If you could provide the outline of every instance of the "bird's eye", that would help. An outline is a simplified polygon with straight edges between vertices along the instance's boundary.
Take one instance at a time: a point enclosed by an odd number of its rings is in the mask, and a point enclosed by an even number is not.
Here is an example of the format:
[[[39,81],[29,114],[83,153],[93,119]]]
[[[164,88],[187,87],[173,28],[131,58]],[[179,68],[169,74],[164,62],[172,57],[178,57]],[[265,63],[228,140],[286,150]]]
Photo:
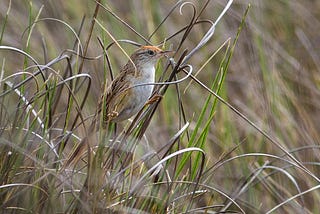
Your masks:
[[[154,56],[155,55],[155,51],[151,50],[148,50],[147,52],[150,56]]]

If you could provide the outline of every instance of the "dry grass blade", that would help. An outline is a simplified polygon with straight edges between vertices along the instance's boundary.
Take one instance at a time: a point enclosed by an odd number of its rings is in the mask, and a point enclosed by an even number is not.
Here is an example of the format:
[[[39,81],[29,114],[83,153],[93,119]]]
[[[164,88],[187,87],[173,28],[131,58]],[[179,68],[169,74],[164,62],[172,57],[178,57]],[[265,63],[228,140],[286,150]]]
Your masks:
[[[143,36],[137,31],[126,22],[118,16],[113,12],[112,11],[108,6],[105,6],[100,3],[102,1],[96,1],[99,6],[100,6],[109,13],[115,18],[119,21],[125,26],[137,35],[146,42],[146,44],[152,45],[151,44],[148,39],[147,39]]]
[[[150,175],[150,173],[154,172],[156,168],[157,168],[161,165],[162,165],[169,160],[175,157],[176,156],[180,155],[187,152],[199,152],[203,154],[203,158],[205,155],[204,151],[198,148],[187,148],[175,152],[167,156],[160,161],[146,172],[137,182],[137,184],[132,187],[129,194],[130,196],[134,194],[139,189],[137,188],[141,188],[142,182],[146,177]],[[201,170],[199,173],[199,176],[201,176]],[[197,185],[197,183],[195,186],[196,189]],[[204,159],[203,160],[204,162]]]
[[[234,0],[229,0],[227,4],[224,8],[224,9],[220,14],[219,16],[214,23],[206,33],[196,47],[190,51],[190,52],[184,59],[182,63],[183,64],[185,64],[195,53],[209,41],[213,35],[215,31],[216,26],[219,22],[221,19],[225,14],[230,7],[233,1]],[[245,14],[244,18],[244,20],[246,16]],[[248,9],[247,10],[248,12]]]

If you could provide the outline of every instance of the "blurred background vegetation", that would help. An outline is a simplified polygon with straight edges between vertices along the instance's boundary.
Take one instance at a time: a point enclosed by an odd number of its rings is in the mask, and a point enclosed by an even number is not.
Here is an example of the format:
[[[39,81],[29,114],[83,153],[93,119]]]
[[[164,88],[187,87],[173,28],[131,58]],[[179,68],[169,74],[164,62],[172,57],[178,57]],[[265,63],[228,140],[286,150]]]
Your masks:
[[[174,174],[173,181],[198,182],[202,185],[188,208],[179,197],[186,198],[189,192],[175,191],[172,185],[168,192],[172,196],[167,204],[156,208],[152,205],[150,209],[142,203],[129,204],[117,209],[127,213],[142,212],[177,213],[187,211],[265,213],[280,205],[273,213],[316,213],[320,208],[319,179],[320,105],[320,1],[304,0],[243,0],[234,2],[218,24],[212,39],[187,61],[193,68],[193,72],[199,81],[211,88],[216,77],[219,84],[214,85],[213,90],[267,134],[261,133],[226,105],[211,97],[207,105],[210,93],[194,81],[187,80],[179,84],[169,86],[144,134],[149,148],[165,157],[180,149],[199,146],[205,153],[205,166],[196,165],[198,156],[181,156],[167,165],[168,171]],[[138,0],[132,1],[102,1],[96,19],[101,25],[96,23],[91,31],[92,21],[97,3],[90,0],[56,0],[52,1],[34,0],[13,1],[1,0],[0,5],[0,61],[1,79],[0,116],[1,120],[0,161],[1,170],[0,195],[1,209],[7,212],[42,212],[47,209],[56,212],[72,212],[68,205],[77,197],[64,198],[63,191],[55,192],[56,183],[45,176],[51,176],[63,180],[53,165],[51,141],[54,146],[72,132],[75,137],[69,141],[62,153],[64,159],[76,143],[87,134],[77,118],[79,111],[81,118],[87,118],[94,113],[103,86],[111,81],[103,49],[96,38],[101,39],[106,47],[113,41],[106,30],[117,40],[126,39],[145,44],[144,40],[113,16],[106,7],[147,39],[178,1],[173,0],[159,1]],[[179,13],[179,6],[175,9],[150,39],[151,44],[157,45],[190,23],[193,13],[192,4],[185,4]],[[192,1],[197,15],[208,2],[199,20],[215,20],[228,2],[223,0],[209,1]],[[205,22],[193,27],[174,58],[177,62],[184,49],[193,50],[211,26]],[[75,90],[72,102],[65,86],[60,95],[56,84],[64,77],[75,77],[70,87],[74,86],[79,73],[87,74],[81,87]],[[107,51],[114,73],[128,60],[116,45]],[[9,89],[31,76],[38,69],[26,55],[27,53],[42,66],[52,62],[42,78],[38,76],[19,87],[19,93]],[[184,125],[181,106],[189,125],[184,135],[179,134],[179,142],[166,154],[161,150]],[[165,48],[176,50],[182,39],[182,33],[165,42]],[[42,120],[44,128],[37,123],[34,114],[26,114],[28,106],[22,97],[32,102],[32,107]],[[251,5],[233,52],[230,47],[235,39],[244,14],[249,4]],[[82,58],[75,54],[85,47],[90,31],[92,34],[82,66]],[[122,47],[130,54],[136,47],[121,42]],[[42,142],[48,132],[44,130],[55,131],[46,145]],[[194,168],[198,172],[202,168],[202,178],[188,175]],[[31,187],[31,192],[26,191],[19,192],[20,185]],[[161,70],[166,64],[162,62],[156,78],[164,77]],[[65,55],[71,56],[69,69],[67,61],[58,57]],[[43,91],[50,102],[44,103],[39,92]],[[296,158],[295,163],[279,146]],[[82,47],[78,46],[75,34],[79,35]],[[225,62],[225,56],[232,56],[230,64]],[[47,199],[52,190],[56,198]],[[177,76],[178,80],[186,75],[180,72]],[[176,171],[181,165],[183,176]],[[87,89],[87,80],[90,76],[91,84]],[[78,108],[85,99],[83,108]],[[34,205],[36,200],[42,205]],[[51,90],[46,89],[45,82]]]

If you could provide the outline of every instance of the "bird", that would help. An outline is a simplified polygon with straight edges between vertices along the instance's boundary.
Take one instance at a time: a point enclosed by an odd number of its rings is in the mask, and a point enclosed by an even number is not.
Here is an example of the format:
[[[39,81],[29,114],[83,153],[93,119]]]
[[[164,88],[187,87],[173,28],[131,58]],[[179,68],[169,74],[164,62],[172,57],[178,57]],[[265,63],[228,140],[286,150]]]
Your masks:
[[[160,58],[171,51],[165,51],[155,46],[142,46],[133,53],[127,63],[123,66],[118,75],[111,83],[103,95],[103,99],[100,103],[100,107],[103,113],[102,127],[106,128],[107,124],[111,122],[117,123],[126,120],[130,118],[141,110],[151,96],[154,87],[153,83],[155,82],[155,65]]]
[[[67,160],[62,169],[64,169],[72,163],[77,162],[84,151],[90,140],[89,139],[94,132],[96,121],[99,115],[102,113],[102,128],[106,129],[109,123],[117,123],[129,119],[140,111],[148,101],[153,91],[155,80],[155,66],[159,59],[172,51],[165,51],[155,46],[142,46],[133,53],[128,61],[120,70],[118,74],[103,93],[99,101],[93,121],[87,137],[83,138],[78,146]]]

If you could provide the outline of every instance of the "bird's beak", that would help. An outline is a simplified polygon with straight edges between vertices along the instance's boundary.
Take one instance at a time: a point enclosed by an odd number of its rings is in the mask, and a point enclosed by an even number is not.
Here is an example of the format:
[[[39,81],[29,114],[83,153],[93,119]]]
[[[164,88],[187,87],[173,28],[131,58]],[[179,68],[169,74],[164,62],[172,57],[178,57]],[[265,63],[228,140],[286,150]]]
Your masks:
[[[168,54],[175,52],[171,50],[164,50],[166,51],[161,51],[160,54],[164,56],[168,57],[167,53]]]

